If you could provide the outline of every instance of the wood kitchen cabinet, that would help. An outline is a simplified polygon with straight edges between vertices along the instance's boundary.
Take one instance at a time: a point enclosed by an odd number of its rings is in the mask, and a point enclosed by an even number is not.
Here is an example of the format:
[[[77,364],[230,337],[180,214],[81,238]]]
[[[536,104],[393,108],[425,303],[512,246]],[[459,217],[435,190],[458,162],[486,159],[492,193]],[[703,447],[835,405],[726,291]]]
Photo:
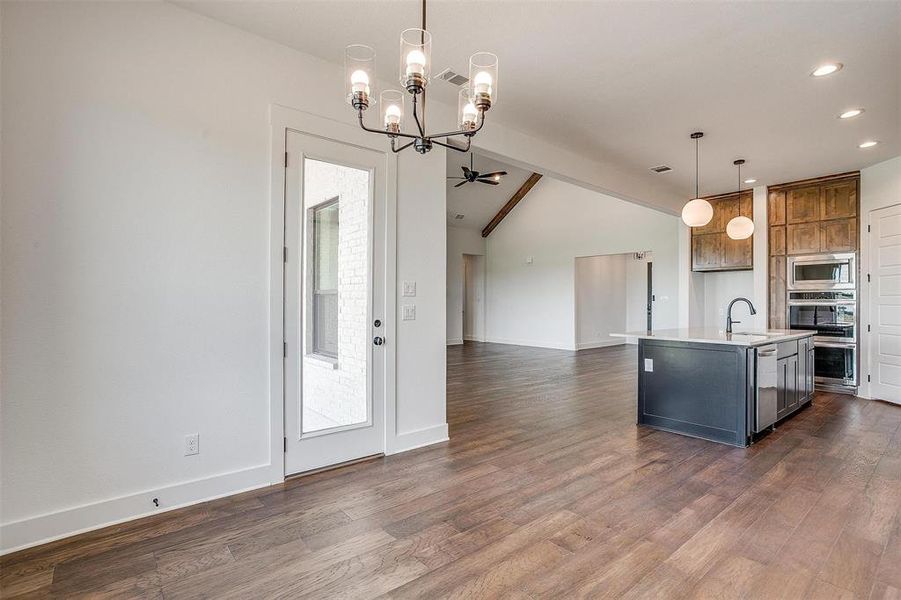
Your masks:
[[[769,187],[768,202],[769,303],[769,322],[771,327],[784,328],[786,319],[786,257],[795,255],[822,254],[858,251],[859,203],[859,172],[854,172]]]
[[[753,236],[744,240],[732,240],[725,232],[728,221],[737,216],[746,216],[753,219],[753,201],[752,192],[748,191],[740,194],[735,193],[706,198],[714,208],[714,215],[709,224],[702,227],[692,228],[691,239],[692,271],[713,271],[746,270],[753,268]]]

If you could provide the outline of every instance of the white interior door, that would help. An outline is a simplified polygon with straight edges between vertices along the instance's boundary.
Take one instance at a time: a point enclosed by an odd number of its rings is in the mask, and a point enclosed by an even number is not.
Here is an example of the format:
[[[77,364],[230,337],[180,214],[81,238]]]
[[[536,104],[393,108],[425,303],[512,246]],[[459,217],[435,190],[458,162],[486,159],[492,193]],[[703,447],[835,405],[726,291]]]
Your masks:
[[[871,331],[869,336],[871,372],[871,393],[873,397],[901,404],[901,204],[892,207],[871,211],[870,216],[870,254],[871,270],[870,293],[871,302],[870,309]]]
[[[330,140],[290,131],[287,135],[285,226],[285,465],[286,475],[299,473],[385,452],[384,395],[385,359],[382,344],[385,328],[385,154]]]

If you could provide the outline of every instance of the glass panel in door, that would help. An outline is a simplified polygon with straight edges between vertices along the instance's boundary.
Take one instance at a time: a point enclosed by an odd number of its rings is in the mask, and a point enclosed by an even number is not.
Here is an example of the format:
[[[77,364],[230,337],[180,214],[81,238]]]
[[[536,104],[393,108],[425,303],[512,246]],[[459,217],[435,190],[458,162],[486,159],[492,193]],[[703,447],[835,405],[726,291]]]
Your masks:
[[[301,435],[366,424],[370,421],[368,392],[367,361],[369,350],[369,329],[368,325],[370,261],[368,227],[371,186],[371,175],[369,170],[304,157],[303,173],[304,244],[307,250],[303,276],[307,283],[304,301],[301,306],[305,331],[303,352],[301,358]]]

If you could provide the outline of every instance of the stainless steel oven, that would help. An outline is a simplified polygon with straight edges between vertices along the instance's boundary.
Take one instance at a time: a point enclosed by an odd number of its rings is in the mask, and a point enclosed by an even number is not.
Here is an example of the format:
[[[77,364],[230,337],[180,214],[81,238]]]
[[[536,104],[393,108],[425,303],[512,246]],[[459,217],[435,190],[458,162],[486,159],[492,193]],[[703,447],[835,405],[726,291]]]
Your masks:
[[[857,360],[858,321],[856,291],[852,289],[822,289],[818,290],[789,290],[787,300],[787,321],[789,328],[817,331],[814,340],[814,376],[818,388],[854,393],[854,389],[858,385]]]
[[[815,382],[821,387],[856,388],[858,384],[857,375],[857,343],[843,343],[815,342],[814,357],[814,368]]]
[[[787,312],[787,322],[790,328],[816,331],[815,342],[852,343],[857,342],[857,311],[856,292],[852,290],[823,290],[819,291],[788,291]]]
[[[856,289],[856,253],[840,253],[838,254],[829,254],[798,256],[789,257],[787,263],[787,289],[792,290],[806,290],[845,289],[852,290]]]

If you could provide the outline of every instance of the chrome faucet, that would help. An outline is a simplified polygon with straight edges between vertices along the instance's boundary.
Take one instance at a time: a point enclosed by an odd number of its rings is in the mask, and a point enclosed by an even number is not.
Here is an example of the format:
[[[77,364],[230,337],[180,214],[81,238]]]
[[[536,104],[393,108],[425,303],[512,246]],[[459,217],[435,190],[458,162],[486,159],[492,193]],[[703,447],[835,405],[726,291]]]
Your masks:
[[[751,301],[743,297],[738,297],[733,299],[728,306],[727,313],[727,318],[726,333],[732,334],[733,330],[732,327],[734,323],[740,323],[740,321],[732,320],[732,311],[733,305],[737,302],[742,301],[748,304],[751,316],[756,314],[756,310]]]

